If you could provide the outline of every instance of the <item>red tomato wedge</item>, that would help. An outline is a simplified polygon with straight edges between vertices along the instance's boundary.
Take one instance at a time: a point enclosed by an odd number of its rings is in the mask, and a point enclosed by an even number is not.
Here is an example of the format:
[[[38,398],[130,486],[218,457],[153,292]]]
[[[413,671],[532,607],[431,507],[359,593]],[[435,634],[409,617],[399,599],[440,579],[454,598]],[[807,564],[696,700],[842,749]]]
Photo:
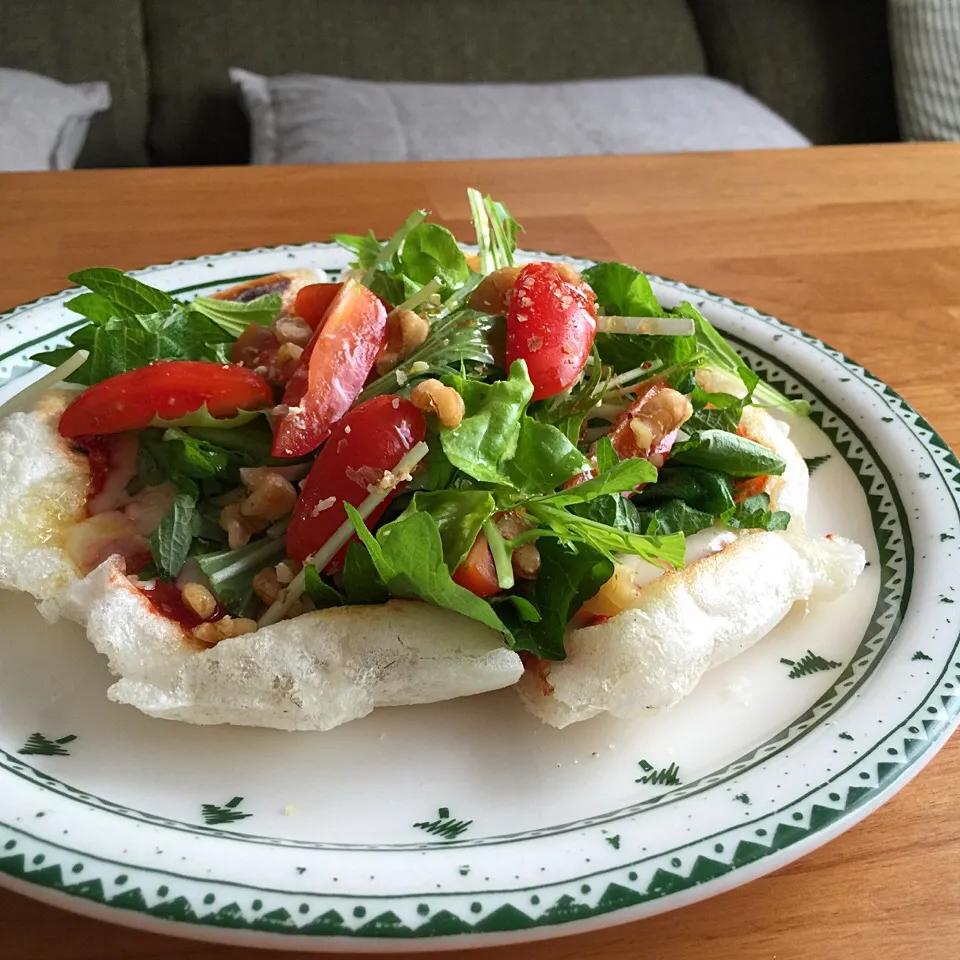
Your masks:
[[[305,286],[297,293],[293,313],[301,318],[315,330],[320,326],[328,310],[342,287],[342,283],[318,283]]]
[[[370,494],[367,485],[379,482],[385,470],[392,470],[407,452],[426,437],[425,417],[409,400],[386,395],[370,399],[350,411],[337,423],[318,456],[304,484],[287,532],[286,543],[289,556],[302,563],[326,542],[346,519],[343,502],[358,506]],[[402,488],[402,483],[391,492],[366,521],[369,528],[375,524],[391,500]],[[341,567],[346,550],[345,546],[332,561],[331,568]]]
[[[157,361],[147,366],[118,375],[93,385],[80,394],[65,410],[60,419],[59,433],[68,438],[146,429],[155,418],[171,420],[195,411],[206,404],[211,416],[226,418],[236,415],[239,410],[256,410],[273,404],[273,395],[269,384],[258,374],[239,366],[198,361]]]
[[[453,581],[481,598],[486,598],[492,596],[500,591],[494,560],[485,535],[481,532],[466,557],[452,574]]]
[[[506,314],[506,367],[519,359],[525,360],[534,389],[533,401],[552,396],[571,385],[584,367],[596,335],[597,315],[592,291],[586,283],[576,284],[562,276],[555,264],[530,263],[522,269],[511,291]]]
[[[283,405],[289,409],[275,425],[273,455],[277,457],[299,457],[310,453],[329,436],[331,427],[348,411],[361,391],[373,366],[385,336],[387,312],[382,303],[374,294],[356,280],[347,279],[327,310],[326,317],[305,350],[283,396]]]

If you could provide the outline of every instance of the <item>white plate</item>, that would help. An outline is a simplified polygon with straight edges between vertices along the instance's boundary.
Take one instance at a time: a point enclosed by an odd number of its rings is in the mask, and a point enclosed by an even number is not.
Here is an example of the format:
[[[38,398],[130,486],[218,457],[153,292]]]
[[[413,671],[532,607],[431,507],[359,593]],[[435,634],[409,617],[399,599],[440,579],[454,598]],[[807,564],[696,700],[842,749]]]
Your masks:
[[[502,943],[560,935],[632,920],[719,893],[781,866],[854,824],[907,782],[933,754],[957,722],[959,675],[954,585],[959,581],[958,462],[928,424],[888,387],[818,340],[746,306],[669,281],[654,280],[655,291],[667,306],[688,298],[727,335],[761,375],[791,396],[809,399],[815,414],[792,425],[804,456],[825,458],[812,476],[809,524],[813,533],[839,532],[864,544],[870,564],[853,593],[830,605],[797,609],[764,642],[711,674],[677,709],[640,723],[598,719],[556,732],[526,714],[512,691],[429,706],[382,710],[330,733],[289,733],[241,728],[202,728],[155,720],[107,701],[108,670],[74,625],[45,626],[26,597],[4,594],[0,676],[0,882],[32,896],[119,923],[219,941],[300,949],[405,950]],[[189,296],[272,271],[308,265],[339,271],[347,258],[336,246],[315,244],[235,252],[148,268],[136,274],[160,287]],[[0,378],[6,394],[35,376],[28,356],[61,340],[78,318],[63,307],[64,293],[25,305],[0,318]],[[648,767],[665,775],[644,783]]]

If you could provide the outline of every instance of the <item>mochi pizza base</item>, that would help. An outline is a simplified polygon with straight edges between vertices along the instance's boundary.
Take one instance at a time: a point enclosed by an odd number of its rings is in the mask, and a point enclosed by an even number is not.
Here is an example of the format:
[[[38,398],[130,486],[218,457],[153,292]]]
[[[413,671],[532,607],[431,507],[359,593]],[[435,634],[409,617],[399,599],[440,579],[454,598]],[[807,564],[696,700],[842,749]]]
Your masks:
[[[601,626],[570,631],[567,661],[550,665],[550,695],[540,673],[524,672],[519,656],[506,648],[501,635],[482,624],[424,603],[401,601],[312,612],[206,648],[180,625],[156,612],[114,556],[83,578],[63,546],[68,529],[83,519],[90,480],[87,460],[60,437],[55,426],[70,394],[53,390],[29,413],[14,413],[0,424],[0,585],[34,594],[47,618],[65,617],[79,622],[118,679],[107,695],[153,716],[200,724],[232,723],[290,730],[325,730],[363,716],[379,706],[434,702],[517,684],[527,707],[547,722],[560,726],[608,710],[626,717],[671,704],[689,692],[705,670],[751,645],[780,620],[793,601],[838,594],[850,588],[863,565],[863,553],[857,545],[810,539],[799,533],[806,504],[807,469],[781,425],[763,411],[748,408],[746,432],[788,458],[788,472],[767,482],[774,507],[794,507],[790,533],[752,533],[733,538],[733,545],[643,589],[653,606],[624,612]],[[703,597],[727,597],[732,611],[758,611],[754,617],[717,615],[705,627]],[[649,630],[653,610],[673,627],[658,633]],[[653,663],[659,664],[654,680],[635,688],[629,678],[646,677]],[[611,670],[623,678],[611,686]]]

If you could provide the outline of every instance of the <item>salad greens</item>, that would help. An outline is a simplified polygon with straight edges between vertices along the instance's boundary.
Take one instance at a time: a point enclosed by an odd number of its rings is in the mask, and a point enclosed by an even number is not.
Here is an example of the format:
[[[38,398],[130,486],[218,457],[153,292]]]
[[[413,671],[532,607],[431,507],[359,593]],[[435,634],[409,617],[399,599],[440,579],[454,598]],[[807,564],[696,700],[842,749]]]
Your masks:
[[[790,518],[743,481],[784,473],[785,461],[772,450],[736,433],[745,405],[752,403],[806,413],[804,404],[783,396],[764,383],[690,302],[663,307],[644,273],[621,262],[597,263],[583,271],[601,317],[686,318],[674,335],[599,332],[580,376],[566,388],[534,402],[535,386],[526,361],[505,362],[506,306],[498,314],[475,308],[471,294],[495,270],[515,269],[518,224],[504,205],[471,189],[467,195],[479,253],[467,256],[448,229],[415,210],[385,244],[372,235],[337,234],[333,239],[352,254],[351,275],[389,304],[416,311],[430,326],[426,338],[391,371],[369,378],[356,404],[385,395],[408,397],[427,377],[439,380],[462,397],[464,416],[454,427],[428,416],[425,455],[372,529],[346,500],[318,506],[335,510],[342,527],[316,549],[329,558],[350,538],[332,568],[308,563],[284,593],[291,606],[299,589],[309,608],[381,603],[391,598],[419,599],[453,611],[501,632],[512,647],[542,658],[562,659],[568,622],[611,577],[620,554],[631,554],[663,567],[683,567],[686,536],[718,524],[735,529],[783,530]],[[231,615],[252,616],[264,610],[253,576],[285,560],[287,519],[253,529],[248,544],[229,539],[221,515],[245,496],[245,468],[268,467],[294,483],[308,474],[314,458],[274,459],[270,420],[264,411],[242,410],[229,419],[215,418],[205,407],[171,421],[156,420],[139,434],[137,469],[127,488],[131,497],[167,489],[169,507],[149,539],[152,564],[141,575],[173,580],[192,564]],[[70,275],[84,289],[66,305],[86,322],[70,334],[70,345],[35,357],[55,367],[82,350],[90,355],[68,377],[85,387],[162,359],[229,363],[235,341],[253,323],[270,330],[284,307],[277,293],[245,303],[202,297],[185,302],[112,268],[93,268]],[[609,436],[656,384],[686,395],[690,415],[671,433],[658,459]],[[492,594],[468,589],[461,574],[479,547],[488,554],[495,576]],[[369,486],[364,516],[374,508],[376,486]]]

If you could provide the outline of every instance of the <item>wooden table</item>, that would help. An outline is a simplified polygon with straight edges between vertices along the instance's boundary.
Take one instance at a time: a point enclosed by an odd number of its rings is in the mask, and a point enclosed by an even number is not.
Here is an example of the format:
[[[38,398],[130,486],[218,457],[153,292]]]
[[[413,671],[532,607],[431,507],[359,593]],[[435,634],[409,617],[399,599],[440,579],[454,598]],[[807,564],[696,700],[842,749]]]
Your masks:
[[[525,246],[603,259],[619,259],[732,296],[807,329],[852,356],[905,395],[955,448],[960,447],[960,416],[955,407],[960,355],[960,148],[959,144],[873,146],[705,155],[299,168],[159,169],[0,176],[0,309],[61,288],[71,270],[98,263],[127,268],[227,249],[325,238],[334,231],[390,233],[410,210],[422,205],[462,236],[470,236],[463,188],[472,184],[504,200],[526,228]],[[936,960],[955,957],[960,917],[960,741],[953,741],[921,777],[865,823],[786,870],[730,893],[671,914],[596,934],[477,955],[485,960],[616,960],[643,956],[665,960],[815,960],[832,957]],[[0,955],[6,960],[260,960],[268,954],[204,945],[105,926],[0,891]]]

